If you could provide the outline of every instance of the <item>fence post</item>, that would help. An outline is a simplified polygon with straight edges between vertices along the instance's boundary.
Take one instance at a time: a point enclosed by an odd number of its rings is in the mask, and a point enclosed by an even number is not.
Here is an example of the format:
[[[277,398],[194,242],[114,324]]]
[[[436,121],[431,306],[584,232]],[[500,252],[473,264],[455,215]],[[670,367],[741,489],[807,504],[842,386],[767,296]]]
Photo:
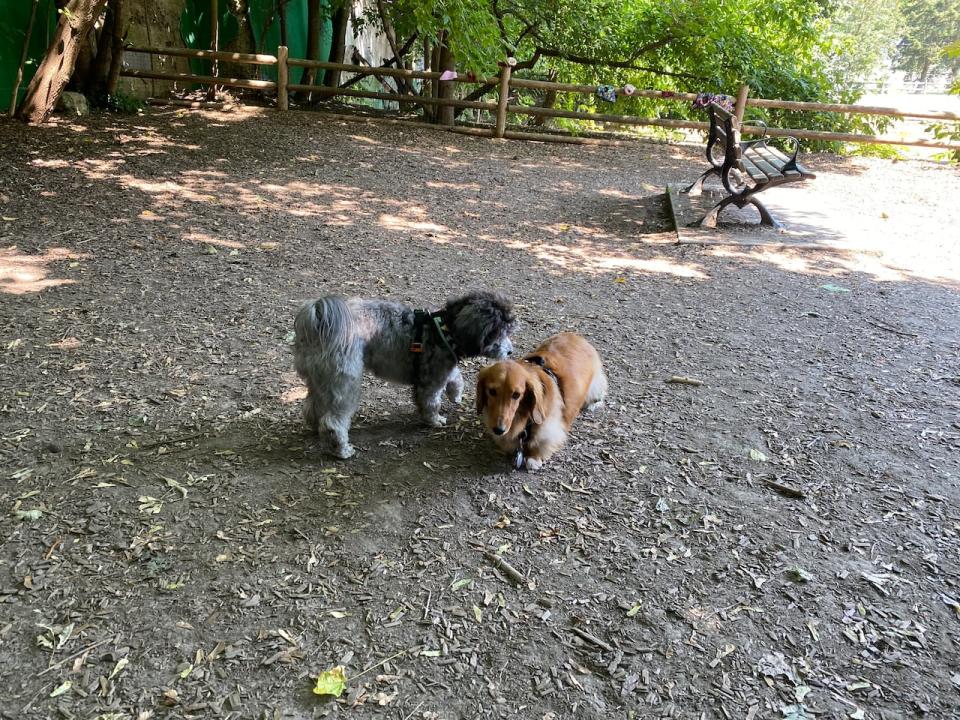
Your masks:
[[[742,123],[746,107],[746,103],[749,92],[749,86],[745,84],[741,84],[738,90],[735,107],[735,115],[737,120],[738,126],[743,124]]]
[[[494,138],[502,139],[505,134],[505,129],[512,68],[510,64],[505,62],[501,67],[499,89],[499,95],[495,129],[493,135]]]
[[[285,111],[289,109],[288,80],[288,47],[281,45],[278,47],[277,58],[278,62],[277,67],[277,96],[278,110]]]

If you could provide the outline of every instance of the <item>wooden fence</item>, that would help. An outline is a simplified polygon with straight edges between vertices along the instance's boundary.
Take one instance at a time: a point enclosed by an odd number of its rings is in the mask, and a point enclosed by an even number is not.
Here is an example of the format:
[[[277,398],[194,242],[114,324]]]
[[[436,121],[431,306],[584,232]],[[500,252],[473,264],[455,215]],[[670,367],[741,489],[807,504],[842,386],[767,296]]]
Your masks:
[[[202,50],[126,46],[126,52],[200,59],[244,65],[277,66],[277,81],[202,75],[124,68],[120,74],[126,77],[223,86],[276,92],[278,110],[288,110],[290,92],[304,92],[325,97],[354,97],[398,102],[401,106],[442,107],[485,110],[494,115],[495,121],[488,133],[496,138],[558,139],[554,136],[507,130],[507,114],[564,118],[630,126],[650,126],[674,129],[706,130],[709,124],[698,121],[583,112],[547,107],[536,107],[509,103],[512,88],[594,96],[597,87],[512,77],[512,66],[504,63],[498,76],[481,78],[459,76],[451,80],[441,80],[442,73],[385,67],[373,67],[290,58],[286,46],[280,46],[276,55],[234,53]],[[735,112],[741,121],[747,108],[754,107],[803,112],[824,112],[960,123],[960,114],[948,112],[908,112],[894,108],[792,101],[749,97],[749,88],[745,85],[738,88]],[[310,84],[293,84],[289,82],[289,68],[309,68],[376,77],[423,81],[425,90],[429,84],[430,92],[417,95]],[[841,133],[793,128],[768,128],[744,125],[741,131],[746,135],[790,136],[810,140],[913,146],[960,151],[960,143],[935,139],[904,140],[851,133]],[[488,85],[499,89],[498,102],[467,100],[442,96],[437,90],[445,83],[465,85]],[[697,96],[689,93],[639,89],[632,93],[634,97],[689,103]],[[445,124],[453,130],[468,130],[454,126],[451,119]]]

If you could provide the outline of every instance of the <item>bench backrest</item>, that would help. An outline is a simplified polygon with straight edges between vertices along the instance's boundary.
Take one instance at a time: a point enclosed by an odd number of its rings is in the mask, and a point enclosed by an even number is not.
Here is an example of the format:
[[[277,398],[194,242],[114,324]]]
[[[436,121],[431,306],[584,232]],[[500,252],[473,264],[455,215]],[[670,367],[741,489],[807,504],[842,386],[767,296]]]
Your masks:
[[[741,157],[741,144],[740,123],[735,115],[716,103],[710,103],[707,108],[710,121],[710,129],[708,143],[706,152],[708,161],[715,167],[719,169],[729,160],[731,166],[737,165]]]

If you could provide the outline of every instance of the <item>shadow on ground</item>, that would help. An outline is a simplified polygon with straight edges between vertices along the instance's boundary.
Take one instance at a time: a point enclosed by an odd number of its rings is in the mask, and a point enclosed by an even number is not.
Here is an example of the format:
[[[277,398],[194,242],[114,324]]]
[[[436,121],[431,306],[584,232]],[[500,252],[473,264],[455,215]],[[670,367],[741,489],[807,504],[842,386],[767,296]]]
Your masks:
[[[814,208],[838,239],[837,211],[875,218],[877,245],[824,250],[674,245],[661,196],[666,183],[693,180],[703,160],[698,149],[658,145],[579,147],[491,141],[390,125],[324,120],[323,115],[155,112],[132,119],[101,116],[40,129],[0,124],[0,237],[0,366],[7,390],[0,413],[0,534],[0,717],[325,717],[671,717],[948,716],[955,694],[958,463],[958,279],[942,256],[947,229],[956,225],[957,174],[931,165],[812,157],[817,183],[801,197],[833,196]],[[417,426],[406,390],[368,381],[354,435],[361,454],[347,463],[322,458],[302,431],[288,342],[293,312],[302,300],[326,292],[387,296],[423,307],[468,287],[500,288],[514,297],[521,322],[514,341],[523,350],[562,328],[582,332],[600,349],[612,384],[608,406],[578,423],[569,446],[540,474],[511,473],[481,432],[469,395],[439,431]],[[317,673],[339,663],[351,678],[343,699],[325,704],[309,692]],[[519,584],[484,558],[482,547],[495,549],[524,576]],[[702,385],[666,383],[677,375]],[[463,368],[469,385],[479,365]]]

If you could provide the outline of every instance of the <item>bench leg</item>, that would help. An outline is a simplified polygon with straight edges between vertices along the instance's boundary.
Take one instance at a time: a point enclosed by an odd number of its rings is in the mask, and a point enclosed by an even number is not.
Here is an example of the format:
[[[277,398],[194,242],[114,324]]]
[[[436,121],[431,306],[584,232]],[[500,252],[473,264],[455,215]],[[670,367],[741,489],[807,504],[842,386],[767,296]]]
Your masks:
[[[704,228],[715,229],[719,215],[725,207],[738,201],[738,196],[731,195],[726,197],[711,209],[697,225]]]
[[[761,220],[761,225],[765,225],[773,227],[779,230],[783,230],[784,229],[783,225],[772,216],[764,205],[759,200],[752,196],[747,199],[747,202],[755,206],[759,212]]]
[[[719,176],[719,169],[712,167],[704,172],[695,182],[680,192],[692,196],[699,196],[702,192],[704,182],[710,177],[714,175]]]

